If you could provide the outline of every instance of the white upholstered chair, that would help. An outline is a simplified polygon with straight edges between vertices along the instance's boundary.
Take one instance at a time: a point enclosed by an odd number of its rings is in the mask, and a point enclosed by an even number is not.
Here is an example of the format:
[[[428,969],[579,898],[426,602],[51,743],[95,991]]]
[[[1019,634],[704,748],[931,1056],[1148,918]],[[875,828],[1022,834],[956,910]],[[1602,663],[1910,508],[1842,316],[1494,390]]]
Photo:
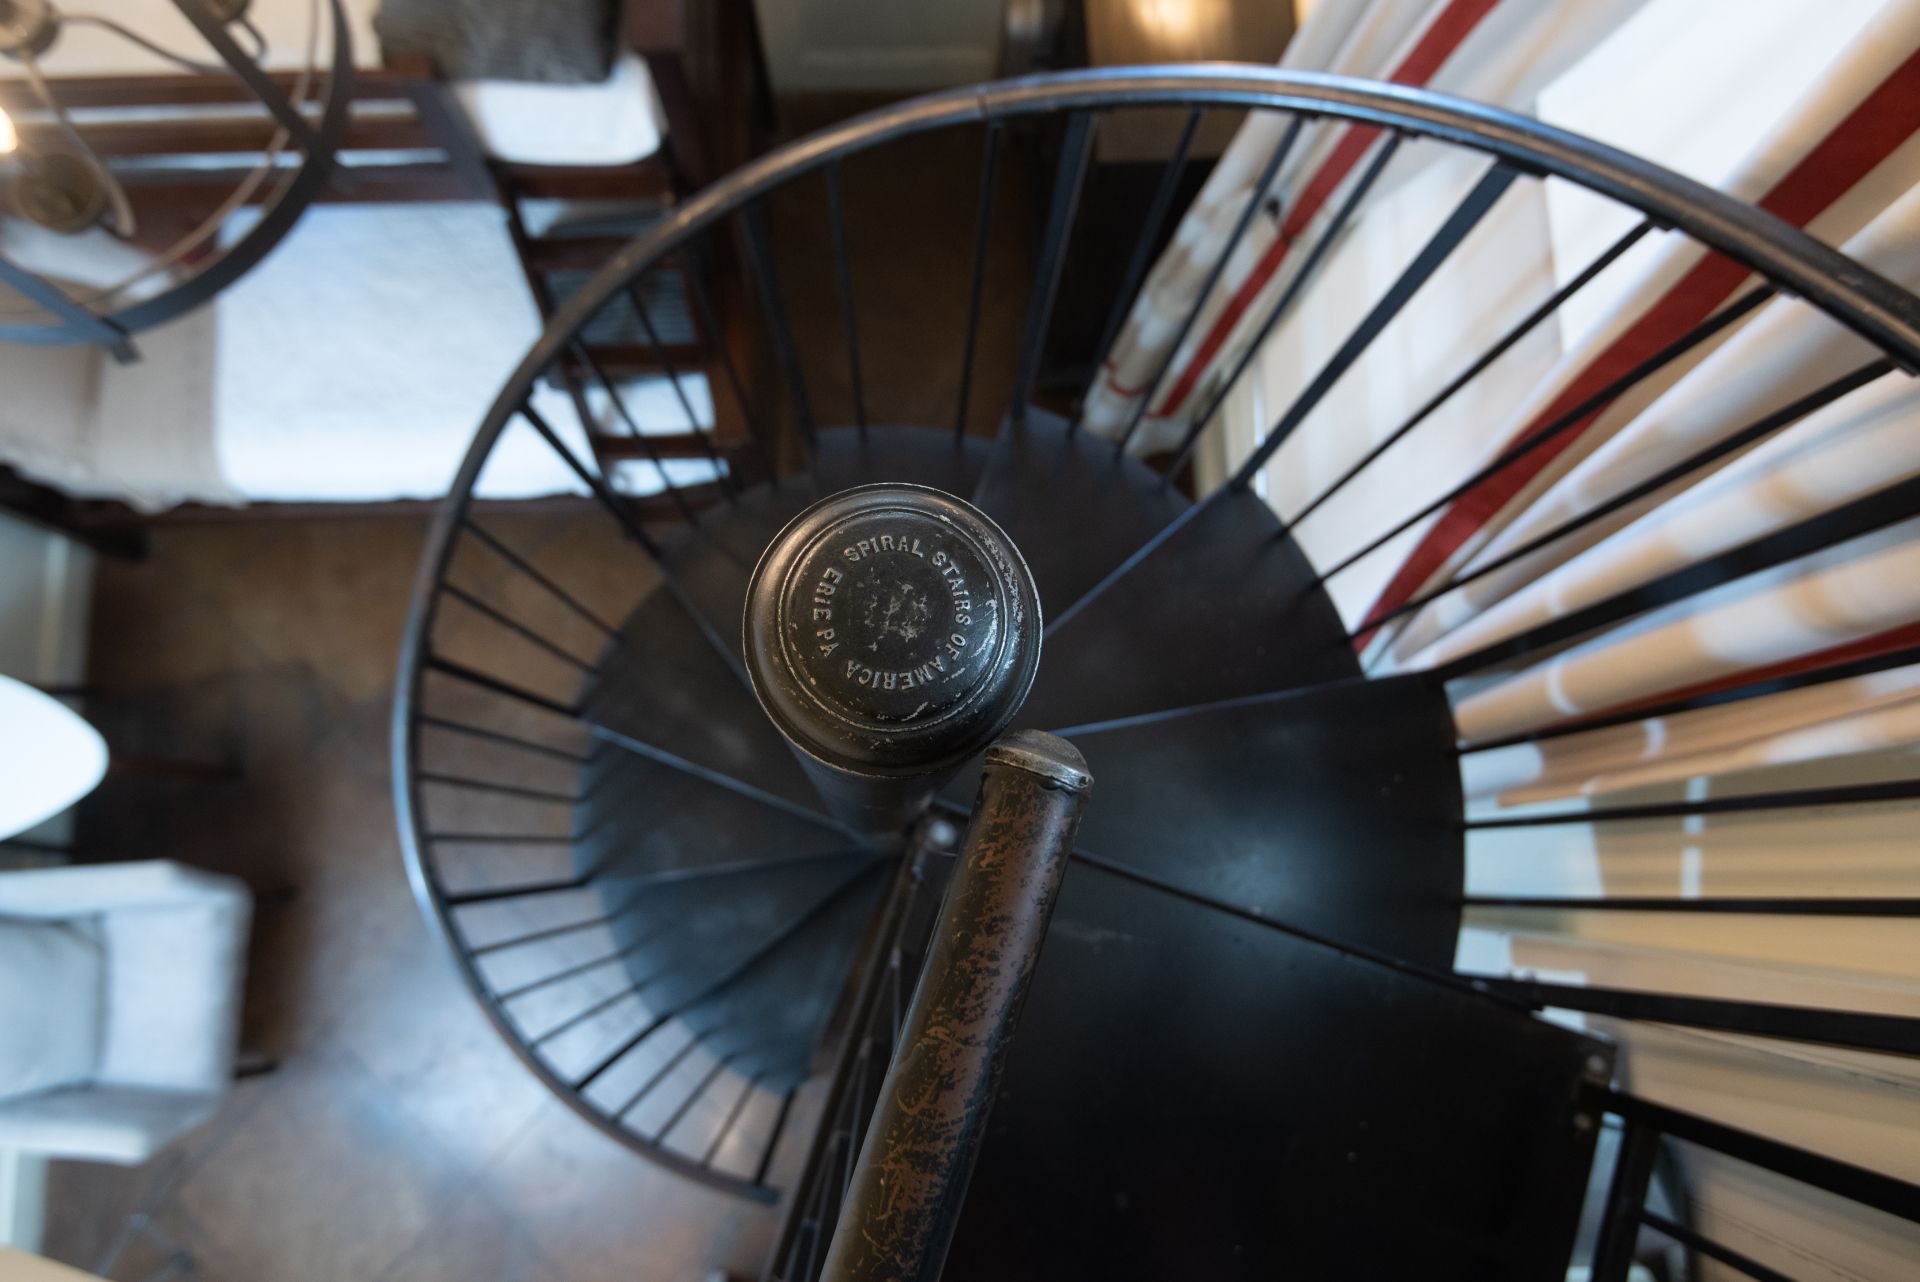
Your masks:
[[[212,1115],[233,1080],[251,903],[247,888],[236,880],[161,861],[0,872],[0,1147],[80,1159],[135,1165]]]

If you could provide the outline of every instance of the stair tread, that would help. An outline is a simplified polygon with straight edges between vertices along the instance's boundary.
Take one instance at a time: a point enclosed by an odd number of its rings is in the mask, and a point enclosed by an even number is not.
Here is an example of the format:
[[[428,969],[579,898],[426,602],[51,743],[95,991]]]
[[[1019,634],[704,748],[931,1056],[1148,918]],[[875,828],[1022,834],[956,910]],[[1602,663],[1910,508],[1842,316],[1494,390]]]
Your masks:
[[[596,455],[603,459],[650,461],[656,457],[664,459],[709,459],[712,453],[720,454],[722,460],[741,457],[748,449],[742,443],[713,441],[705,432],[650,432],[643,434],[595,431],[588,434]]]
[[[626,750],[608,746],[585,773],[586,799],[577,806],[573,847],[576,872],[597,871],[604,880],[679,871],[782,856],[802,856],[847,849],[854,844],[845,833],[822,817],[814,818],[742,794],[726,786]]]
[[[900,482],[930,486],[963,497],[973,490],[988,461],[990,443],[976,437],[957,437],[947,428],[874,426],[863,440],[855,429],[833,429],[817,433],[814,466],[822,497],[852,486],[880,482]]]
[[[671,170],[656,154],[628,165],[616,166],[559,166],[512,164],[502,169],[515,199],[629,200],[670,198],[675,194]]]
[[[1069,433],[1064,418],[1030,407],[1025,422],[1004,421],[971,501],[1000,525],[1020,549],[1034,576],[1045,619],[1066,608],[1187,507],[1188,500],[1133,458],[1116,459],[1112,443],[1085,432]]]
[[[626,963],[630,975],[650,981],[646,996],[649,1005],[662,1010],[683,1004],[730,973],[743,968],[781,930],[807,914],[843,884],[861,875],[872,855],[851,851],[831,858],[792,857],[754,871],[658,884],[612,877],[605,881],[602,898],[625,909],[613,930],[619,945],[635,949]]]
[[[838,860],[800,862],[747,875],[645,888],[614,932],[620,947],[634,949],[625,960],[631,981],[646,984],[641,998],[653,1015],[677,1010],[689,1029],[720,1053],[752,1046],[755,1061],[764,1066],[805,1066],[843,984],[884,880],[871,854],[859,853]],[[773,1020],[772,1027],[744,1022],[750,1017]],[[607,888],[610,897],[623,894],[616,881]]]
[[[1464,860],[1451,714],[1443,692],[1416,675],[1376,681],[1356,680],[1173,716],[1071,731],[1097,782],[1075,846],[1205,897],[1442,972],[1452,969]]]
[[[1312,567],[1261,498],[1245,490],[1222,493],[1202,506],[1070,618],[1054,617],[1044,643],[1040,670],[1023,718],[1029,725],[1068,726],[1341,680],[1360,674],[1336,610],[1314,579]]]
[[[1069,870],[996,1101],[944,1275],[951,1279],[1350,1277],[1354,1278],[1541,1279],[1564,1271],[1590,1165],[1596,1118],[1576,1121],[1578,1087],[1602,1043],[1557,1026],[1079,866]]]
[[[705,372],[706,349],[698,342],[665,342],[659,349],[647,343],[597,342],[586,345],[600,372],[613,379],[666,375],[668,361],[680,376]],[[545,375],[550,383],[558,383],[558,370]]]
[[[811,473],[782,478],[778,489],[759,487],[706,523],[704,530],[688,530],[677,538],[667,560],[704,615],[739,657],[745,596],[752,566],[787,522],[815,500],[856,485],[887,481],[927,485],[954,493],[969,491],[985,462],[988,443],[970,438],[956,448],[952,434],[939,429],[891,428],[873,430],[865,444],[853,428],[836,428],[818,432]]]
[[[648,758],[609,746],[585,771],[586,798],[577,811],[576,871],[592,871],[603,912],[617,915],[609,928],[628,983],[644,985],[639,1004],[626,1007],[631,1027],[619,1035],[637,1032],[651,1015],[680,1008],[690,1028],[719,1037],[746,1026],[736,1015],[779,1012],[778,1022],[757,1029],[735,1065],[744,1073],[764,1071],[763,1088],[777,1091],[804,1076],[806,1064],[859,945],[881,883],[872,852],[854,849],[850,837],[827,824],[800,818]],[[691,875],[659,881],[661,872]]]
[[[766,718],[751,693],[704,636],[684,607],[667,593],[656,590],[624,622],[619,641],[601,658],[599,677],[582,702],[583,717],[594,724],[765,791],[798,805],[817,808],[817,797],[783,738]],[[673,778],[689,779],[683,772],[671,771]],[[609,747],[602,752],[631,753]]]
[[[783,1091],[807,1077],[814,1053],[839,1000],[886,882],[885,868],[872,864],[857,883],[730,982],[689,1011],[686,1022],[718,1053],[732,1053],[731,1066],[742,1075],[761,1075],[759,1084],[764,1090]]]
[[[640,229],[636,228],[635,232],[627,235],[560,235],[529,236],[525,242],[526,264],[534,271],[547,271],[585,268],[597,269],[626,246]]]

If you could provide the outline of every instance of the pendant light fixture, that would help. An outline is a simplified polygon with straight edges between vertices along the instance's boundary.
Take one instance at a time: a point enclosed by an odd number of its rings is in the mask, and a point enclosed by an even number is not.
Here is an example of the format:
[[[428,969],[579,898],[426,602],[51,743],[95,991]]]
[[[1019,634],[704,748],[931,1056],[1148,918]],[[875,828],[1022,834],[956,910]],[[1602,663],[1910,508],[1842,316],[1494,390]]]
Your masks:
[[[179,48],[177,32],[149,34],[111,15],[58,6],[53,0],[0,0],[0,341],[39,345],[96,344],[127,360],[134,356],[131,335],[206,303],[264,257],[325,187],[347,125],[352,75],[351,41],[341,0],[309,0],[303,54],[290,76],[268,74],[269,40],[249,14],[249,0],[172,0],[199,43]],[[184,123],[208,105],[274,127],[250,167],[229,183],[194,182],[206,199],[194,203],[180,235],[155,235],[153,221],[142,227],[142,194],[167,191],[166,228],[181,225],[180,185],[158,183],[150,145],[121,156],[103,142],[130,118],[149,140],[176,113]],[[82,30],[135,47],[180,75],[176,92],[166,76],[127,76],[127,94],[100,91],[111,79],[64,82],[48,71],[59,63],[60,44]],[[249,204],[260,204],[262,214],[243,234],[222,244],[221,231],[233,214]],[[230,82],[235,92],[205,91],[210,80]],[[181,128],[181,147],[190,150],[191,129]],[[190,167],[172,177],[194,177]]]

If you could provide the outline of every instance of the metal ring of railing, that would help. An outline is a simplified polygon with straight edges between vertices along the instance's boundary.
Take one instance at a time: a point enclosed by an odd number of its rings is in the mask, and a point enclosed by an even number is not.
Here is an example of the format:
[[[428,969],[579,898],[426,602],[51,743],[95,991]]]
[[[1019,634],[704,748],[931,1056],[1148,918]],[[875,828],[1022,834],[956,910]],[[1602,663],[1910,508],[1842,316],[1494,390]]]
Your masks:
[[[424,913],[455,956],[463,978],[501,1034],[533,1071],[584,1117],[611,1136],[693,1178],[757,1197],[768,1193],[758,1180],[735,1179],[648,1142],[590,1104],[546,1065],[506,1013],[454,933],[447,894],[429,852],[435,835],[424,825],[419,761],[423,684],[430,668],[431,640],[457,538],[469,527],[474,486],[501,433],[521,415],[552,445],[657,562],[657,550],[607,484],[570,457],[527,402],[536,381],[568,357],[585,325],[635,287],[646,273],[735,215],[754,212],[753,202],[803,175],[827,171],[844,157],[931,130],[1051,115],[1185,106],[1257,109],[1376,126],[1481,152],[1512,171],[1563,178],[1645,213],[1649,225],[1671,228],[1757,272],[1781,290],[1800,296],[1886,353],[1890,365],[1920,370],[1920,300],[1773,216],[1624,153],[1502,111],[1418,90],[1252,67],[1211,65],[1130,69],[1034,77],[923,98],[856,119],[773,152],[684,203],[608,261],[557,313],[489,410],[430,531],[402,652],[392,724],[396,798],[409,877]]]

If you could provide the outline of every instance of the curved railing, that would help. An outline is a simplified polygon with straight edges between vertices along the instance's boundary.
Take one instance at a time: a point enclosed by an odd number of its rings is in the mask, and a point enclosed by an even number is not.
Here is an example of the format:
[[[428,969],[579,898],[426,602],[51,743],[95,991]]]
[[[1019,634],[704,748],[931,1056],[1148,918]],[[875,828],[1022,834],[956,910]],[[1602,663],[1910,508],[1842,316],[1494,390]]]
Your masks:
[[[1270,113],[1285,121],[1343,120],[1480,153],[1491,167],[1328,364],[1305,384],[1304,400],[1324,393],[1511,186],[1554,177],[1640,213],[1640,229],[1668,228],[1751,269],[1760,283],[1656,359],[1608,387],[1618,397],[1778,293],[1802,298],[1872,346],[1876,358],[1826,391],[1820,405],[1890,370],[1920,371],[1920,299],[1774,216],[1614,149],[1503,111],[1419,90],[1255,67],[1207,64],[1038,76],[917,99],[817,133],[758,160],[683,203],[614,256],[558,312],[489,410],[428,535],[399,669],[393,719],[394,772],[401,833],[415,894],[489,1018],[530,1068],[586,1119],[629,1146],[696,1179],[765,1198],[794,1093],[735,1083],[725,1054],[708,1077],[745,1102],[712,1110],[718,1118],[767,1115],[752,1151],[728,1165],[729,1131],[690,1148],[590,1095],[610,1061],[557,1064],[482,955],[499,944],[468,927],[470,910],[595,894],[594,869],[563,863],[535,879],[500,870],[478,878],[449,854],[461,841],[505,844],[522,837],[567,851],[578,837],[566,823],[593,785],[592,763],[608,752],[640,752],[657,765],[787,810],[807,808],[598,721],[586,693],[637,605],[657,588],[683,608],[721,663],[737,671],[737,619],[709,616],[688,566],[703,545],[674,539],[666,525],[700,526],[704,511],[746,511],[753,486],[793,473],[825,476],[829,429],[815,423],[808,365],[794,334],[769,238],[769,198],[805,179],[823,179],[839,285],[859,440],[869,439],[856,310],[847,284],[857,250],[841,221],[840,162],[951,129],[981,134],[980,212],[974,243],[949,249],[970,256],[972,289],[954,345],[964,353],[942,426],[962,444],[981,411],[974,382],[993,193],[1007,130],[1024,121],[1062,132],[1006,410],[1021,417],[1044,361],[1094,131],[1111,114],[1161,109]],[[588,327],[638,300],[659,272],[683,273],[707,337],[704,367],[744,434],[724,440],[684,404],[687,431],[672,452],[640,423],[617,381],[595,365],[581,339]],[[1908,1054],[1917,1048],[1912,1020],[1510,981],[1468,981],[1436,974],[1526,1006],[1571,1006],[1621,1016]],[[548,551],[477,503],[476,484],[510,428],[528,449],[551,452],[585,490],[634,573],[590,591],[578,556],[562,547]],[[1823,517],[1761,558],[1728,559],[1656,593],[1610,604],[1474,660],[1486,664],[1557,643],[1657,602],[1676,600],[1917,511],[1911,486]],[[737,253],[746,275],[748,304],[771,357],[764,386],[716,336],[705,265]],[[557,762],[561,786],[452,776],[427,757],[426,740],[445,734],[492,742],[519,760]],[[559,807],[560,818],[534,834],[497,815],[463,830],[429,822],[428,792],[461,787],[501,801]],[[561,665],[548,680],[454,658],[459,633],[477,628],[511,631]],[[540,392],[558,386],[589,430],[626,425],[629,468],[592,456]],[[1112,283],[1109,316],[1124,316],[1169,216],[1165,200],[1135,232],[1134,268]],[[660,1011],[638,1002],[613,1050],[644,1048],[667,1027]],[[1270,432],[1227,485],[1199,502],[1245,489],[1282,434]],[[497,590],[484,594],[456,580],[456,561],[490,557]],[[1191,427],[1172,472],[1182,478],[1225,393]],[[838,1211],[836,1189],[812,1197],[814,1250]],[[1538,324],[1593,279],[1589,271],[1554,294],[1525,323]],[[1323,232],[1321,247],[1338,237],[1365,193],[1365,178]],[[575,979],[564,967],[534,981],[563,992]],[[1168,193],[1187,158],[1182,144],[1160,180]],[[1255,214],[1249,207],[1221,256],[1224,263]],[[1814,406],[1783,407],[1776,428]],[[872,981],[875,955],[852,969]],[[676,1122],[709,1102],[693,1095]]]

